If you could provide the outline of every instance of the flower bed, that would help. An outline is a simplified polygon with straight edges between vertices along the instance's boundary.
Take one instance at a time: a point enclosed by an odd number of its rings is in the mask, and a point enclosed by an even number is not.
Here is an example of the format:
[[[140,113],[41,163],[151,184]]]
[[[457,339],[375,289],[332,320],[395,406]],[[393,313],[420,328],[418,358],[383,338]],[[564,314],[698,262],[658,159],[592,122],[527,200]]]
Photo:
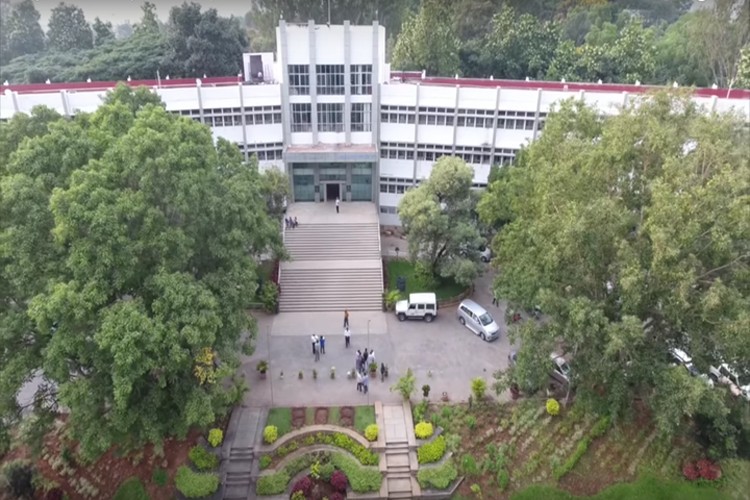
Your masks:
[[[324,444],[334,446],[350,452],[363,465],[377,465],[379,462],[378,454],[373,452],[348,435],[340,432],[317,432],[304,436],[299,436],[278,447],[272,454],[276,458],[281,458],[304,446],[311,446],[317,444]]]

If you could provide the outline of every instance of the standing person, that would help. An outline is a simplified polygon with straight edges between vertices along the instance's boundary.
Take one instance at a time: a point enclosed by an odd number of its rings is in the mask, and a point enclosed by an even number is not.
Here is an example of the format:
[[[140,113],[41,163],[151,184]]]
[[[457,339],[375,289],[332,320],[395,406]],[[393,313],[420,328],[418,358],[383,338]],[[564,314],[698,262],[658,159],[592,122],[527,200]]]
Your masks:
[[[369,388],[369,377],[366,371],[364,371],[362,375],[363,392],[367,395]]]
[[[314,345],[314,350],[315,360],[316,362],[320,360],[321,347],[320,340],[316,338],[316,341]]]
[[[286,216],[284,219],[285,223],[285,229],[289,229],[289,220]]]
[[[348,328],[349,326],[349,314],[348,309],[345,309],[344,314],[344,325],[343,323],[344,328]]]
[[[296,228],[298,225],[298,221],[296,216],[295,215],[293,222],[293,228]]]
[[[365,370],[367,369],[367,365],[369,353],[367,348],[365,348],[363,354],[362,353],[363,359],[363,369]]]
[[[492,302],[492,304],[499,307],[499,303],[497,295],[495,291],[491,289],[490,290],[491,292],[493,297]]]
[[[380,369],[381,377],[381,381],[384,381],[385,377],[385,373],[386,369],[384,363],[381,363]]]
[[[346,327],[344,332],[345,340],[345,348],[349,348],[350,346],[350,341],[351,333],[349,328],[347,327]]]
[[[360,370],[361,360],[362,355],[360,350],[357,350],[356,357],[356,363],[355,368],[356,366],[356,371],[359,372]]]
[[[321,335],[320,338],[320,350],[321,354],[325,354],[325,337]]]
[[[315,349],[317,340],[317,336],[314,334],[311,335],[312,353],[315,354]]]
[[[338,214],[340,211],[340,201],[338,197],[336,197],[335,201],[336,213]]]
[[[374,354],[374,350],[370,350],[368,358],[368,363],[376,363],[375,357]]]
[[[357,379],[357,391],[360,391],[361,393],[363,386],[363,377],[360,371],[357,371],[356,375]]]

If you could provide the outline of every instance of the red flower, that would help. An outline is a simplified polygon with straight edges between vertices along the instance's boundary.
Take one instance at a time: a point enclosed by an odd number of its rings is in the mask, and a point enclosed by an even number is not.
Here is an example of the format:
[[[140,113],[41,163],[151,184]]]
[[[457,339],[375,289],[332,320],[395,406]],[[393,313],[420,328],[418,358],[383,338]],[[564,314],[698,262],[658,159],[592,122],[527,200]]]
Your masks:
[[[313,483],[311,479],[307,476],[305,476],[297,481],[294,485],[292,489],[292,493],[297,491],[301,491],[306,497],[310,495],[313,487]]]
[[[348,480],[345,474],[341,470],[337,470],[333,472],[330,481],[330,483],[333,488],[342,493],[346,491],[348,483]]]
[[[700,478],[700,473],[694,462],[688,462],[683,467],[683,474],[685,478],[691,481],[694,481]]]

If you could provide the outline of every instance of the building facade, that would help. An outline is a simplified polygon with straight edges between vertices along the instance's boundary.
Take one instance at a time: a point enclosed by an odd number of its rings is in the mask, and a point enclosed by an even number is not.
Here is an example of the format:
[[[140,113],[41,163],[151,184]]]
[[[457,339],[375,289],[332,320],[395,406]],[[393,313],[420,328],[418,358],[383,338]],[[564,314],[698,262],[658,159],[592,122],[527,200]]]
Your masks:
[[[377,204],[382,225],[398,225],[397,206],[405,191],[427,178],[436,159],[444,155],[458,155],[474,168],[474,187],[485,187],[491,164],[510,165],[519,149],[541,134],[545,119],[556,103],[569,98],[582,100],[605,115],[614,114],[633,97],[655,88],[646,86],[430,77],[418,72],[392,72],[385,60],[386,31],[376,23],[366,26],[281,23],[277,29],[277,54],[245,54],[243,74],[234,77],[126,82],[132,86],[147,86],[160,96],[168,110],[208,125],[214,135],[236,143],[247,159],[255,153],[262,169],[275,166],[289,173],[294,202],[369,201]],[[3,85],[0,101],[0,120],[6,120],[19,111],[29,113],[34,106],[45,105],[67,116],[96,110],[105,94],[117,82],[82,82],[65,84]],[[750,91],[738,89],[695,89],[692,98],[708,112],[736,112],[750,124]]]

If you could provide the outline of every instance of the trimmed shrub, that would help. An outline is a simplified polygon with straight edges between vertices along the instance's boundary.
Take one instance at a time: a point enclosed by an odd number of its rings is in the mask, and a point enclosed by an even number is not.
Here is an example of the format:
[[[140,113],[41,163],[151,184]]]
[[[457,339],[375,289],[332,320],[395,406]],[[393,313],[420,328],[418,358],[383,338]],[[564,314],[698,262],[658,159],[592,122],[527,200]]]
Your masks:
[[[485,395],[487,387],[487,383],[483,377],[477,377],[471,380],[471,390],[475,401],[479,403],[484,400]]]
[[[132,477],[125,480],[118,488],[114,496],[114,500],[149,500],[149,497],[143,484],[138,477]]]
[[[305,497],[309,496],[312,491],[313,485],[313,481],[308,475],[297,480],[292,488],[292,493],[298,492],[302,492]]]
[[[212,447],[218,447],[223,441],[223,430],[216,428],[212,428],[209,432],[207,440]]]
[[[329,463],[322,464],[319,471],[320,477],[323,481],[330,482],[335,469],[334,465],[329,462]]]
[[[301,491],[294,491],[291,496],[290,500],[306,500],[306,498],[305,494]]]
[[[548,414],[552,416],[556,416],[559,414],[560,410],[560,406],[558,402],[554,399],[551,398],[547,400],[546,405],[546,410]]]
[[[432,436],[434,432],[434,428],[432,423],[422,421],[415,425],[415,436],[419,439],[426,439]]]
[[[417,479],[421,487],[442,490],[447,489],[458,476],[458,472],[452,461],[448,461],[444,464],[436,467],[426,467],[420,468],[417,474]]]
[[[219,461],[218,457],[201,446],[197,445],[189,450],[189,458],[196,468],[202,471],[207,471],[215,469],[219,465]]]
[[[418,463],[423,464],[436,462],[442,459],[446,451],[446,445],[444,437],[443,435],[437,437],[434,441],[425,444],[419,447],[417,451],[418,459]]]
[[[377,425],[375,424],[371,424],[366,427],[365,432],[365,437],[368,441],[372,442],[377,440],[379,430]]]
[[[348,481],[347,477],[343,471],[337,470],[332,475],[330,479],[330,483],[333,488],[342,493],[346,492],[347,487],[348,485]]]
[[[721,475],[721,470],[719,465],[707,459],[702,459],[697,461],[688,463],[683,466],[683,474],[687,480],[694,481],[700,479],[708,481],[716,481]]]
[[[264,428],[263,435],[263,439],[266,444],[273,444],[278,438],[278,428],[273,425],[269,425]]]
[[[219,487],[219,479],[218,475],[209,473],[196,473],[186,466],[181,466],[178,470],[175,479],[175,485],[178,491],[183,494],[186,498],[198,498],[210,495],[217,491]]]
[[[345,455],[340,453],[334,453],[331,457],[331,462],[339,469],[345,473],[353,491],[359,493],[363,493],[379,491],[382,481],[382,476],[379,470],[374,467],[363,467]]]
[[[510,476],[506,468],[501,468],[497,474],[497,479],[498,487],[501,491],[505,491],[509,484],[510,480]]]
[[[259,462],[259,466],[260,470],[264,470],[270,466],[272,462],[272,458],[268,455],[264,455],[260,457]]]
[[[461,459],[461,468],[464,474],[471,476],[475,476],[479,474],[479,469],[476,462],[475,458],[469,454],[465,454]]]
[[[287,485],[291,479],[289,474],[285,470],[274,474],[259,477],[256,483],[256,493],[259,495],[277,495],[283,493],[286,489]]]

